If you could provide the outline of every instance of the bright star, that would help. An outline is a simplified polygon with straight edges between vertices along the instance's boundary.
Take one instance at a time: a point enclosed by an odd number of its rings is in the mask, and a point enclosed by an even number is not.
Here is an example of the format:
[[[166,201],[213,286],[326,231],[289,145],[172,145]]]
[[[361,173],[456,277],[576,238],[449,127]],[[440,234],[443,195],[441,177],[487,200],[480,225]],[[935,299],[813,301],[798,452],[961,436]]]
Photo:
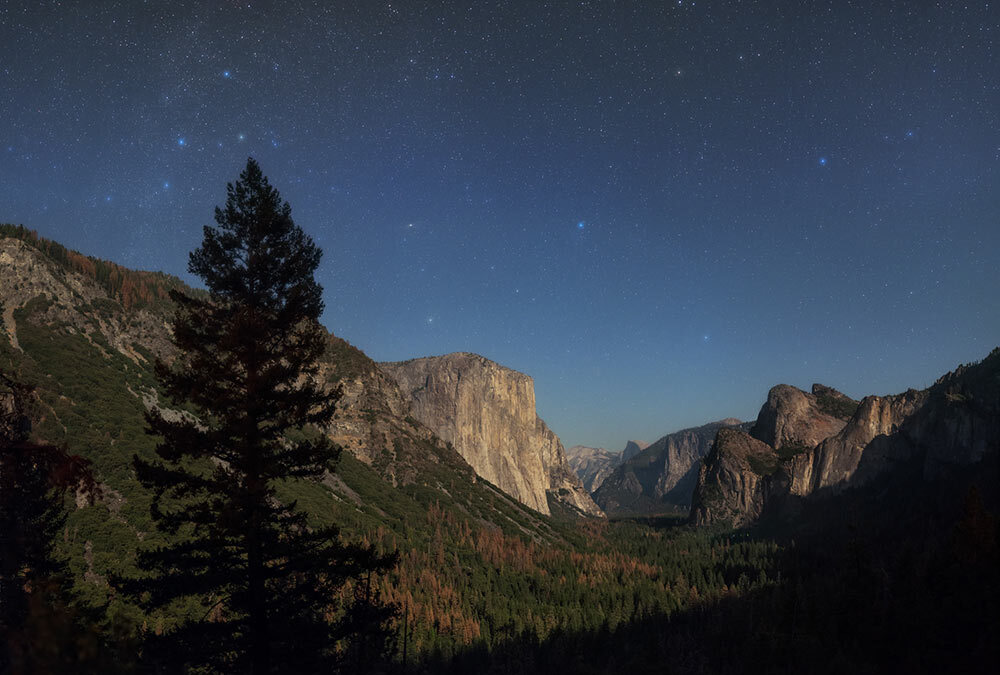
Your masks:
[[[182,137],[177,139],[177,145],[182,147],[186,145],[186,139]]]
[[[585,222],[583,221],[579,221],[577,224],[577,228],[582,230],[585,226]]]
[[[820,156],[819,161],[820,166],[826,166],[829,160],[825,157],[821,157]]]
[[[164,182],[163,184],[163,188],[165,189],[169,189],[170,187],[170,183],[168,182]]]
[[[225,71],[223,71],[222,76],[225,78],[230,78],[231,76],[231,71],[227,70]]]
[[[243,141],[244,141],[246,137],[245,134],[241,133],[238,136],[238,140],[242,142]]]

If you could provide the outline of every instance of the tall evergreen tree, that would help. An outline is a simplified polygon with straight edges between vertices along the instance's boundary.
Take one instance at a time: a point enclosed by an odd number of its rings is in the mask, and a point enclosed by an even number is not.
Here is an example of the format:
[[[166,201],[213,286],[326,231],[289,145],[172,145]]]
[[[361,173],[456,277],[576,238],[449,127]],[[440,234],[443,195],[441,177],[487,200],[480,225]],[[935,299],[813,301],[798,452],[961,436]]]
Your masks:
[[[343,543],[335,526],[312,528],[294,503],[280,503],[274,490],[280,480],[316,478],[333,469],[340,451],[323,434],[295,433],[329,423],[339,394],[325,391],[316,379],[317,361],[326,347],[327,335],[318,320],[323,307],[320,285],[313,279],[322,252],[292,220],[291,210],[251,158],[235,184],[228,184],[226,206],[215,210],[216,227],[205,226],[203,244],[190,255],[189,271],[203,279],[209,298],[172,293],[178,305],[173,338],[180,355],[173,365],[157,364],[157,374],[169,398],[193,408],[195,416],[151,412],[147,418],[150,432],[161,437],[154,463],[134,458],[139,480],[154,491],[153,518],[164,531],[179,535],[174,544],[141,553],[139,563],[152,577],[134,585],[150,605],[161,605],[184,595],[207,598],[205,615],[166,636],[162,644],[170,647],[152,658],[184,667],[198,666],[226,672],[312,672],[329,666],[344,649],[345,633],[357,629],[356,615],[371,617],[361,630],[377,632],[392,614],[388,607],[363,612],[336,603],[350,578],[391,568],[395,555],[380,555],[372,547]]]

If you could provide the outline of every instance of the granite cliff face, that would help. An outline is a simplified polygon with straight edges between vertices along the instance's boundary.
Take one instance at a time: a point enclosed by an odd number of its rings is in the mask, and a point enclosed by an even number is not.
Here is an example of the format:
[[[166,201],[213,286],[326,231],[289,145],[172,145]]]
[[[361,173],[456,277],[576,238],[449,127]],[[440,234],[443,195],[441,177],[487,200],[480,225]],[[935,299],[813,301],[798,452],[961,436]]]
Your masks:
[[[788,385],[782,384],[772,388],[758,415],[757,420],[750,432],[752,436],[776,449],[785,448],[803,449],[811,448],[842,429],[849,414],[845,412],[858,404],[834,389],[818,384],[813,385],[811,394]],[[838,405],[842,408],[838,415]]]
[[[568,463],[570,467],[576,474],[587,492],[592,493],[621,461],[621,455],[603,448],[597,448],[578,445],[570,447],[565,450]]]
[[[550,514],[549,497],[587,514],[597,515],[601,513],[570,468],[561,442],[536,414],[533,380],[528,376],[504,367],[475,354],[456,353],[443,356],[422,358],[401,362],[378,364],[396,382],[410,403],[413,416],[444,440],[452,444],[479,475],[528,506],[542,513]]]
[[[903,464],[920,463],[925,478],[937,478],[951,467],[972,465],[1000,449],[1000,349],[996,349],[983,361],[949,373],[927,390],[910,390],[893,396],[868,396],[858,404],[831,389],[814,384],[812,396],[784,385],[772,389],[751,434],[756,444],[721,432],[699,475],[691,517],[695,524],[727,523],[738,527],[750,524],[767,512],[778,516],[795,509],[796,499],[818,499],[888,476]]]
[[[733,527],[746,526],[758,518],[763,511],[768,493],[772,490],[772,481],[779,459],[775,449],[739,429],[723,428],[718,431],[713,449],[701,464],[692,500],[691,518],[695,524],[701,525],[718,523]]]
[[[594,500],[608,514],[654,513],[679,509],[688,509],[698,474],[698,466],[701,459],[707,455],[720,428],[742,424],[739,420],[730,418],[721,421],[668,434],[630,457],[614,470],[594,492]]]
[[[86,362],[92,356],[115,372],[97,375],[109,398],[132,399],[141,409],[160,404],[150,366],[157,357],[170,362],[175,354],[171,336],[173,305],[168,292],[173,289],[198,294],[176,278],[165,274],[134,271],[108,262],[82,256],[26,230],[13,228],[14,236],[0,236],[0,342],[10,346],[14,359],[37,357],[43,366],[55,363],[59,353],[75,350],[75,361]],[[341,387],[342,395],[332,424],[326,431],[332,438],[394,485],[416,482],[421,467],[455,456],[439,438],[409,415],[409,404],[392,381],[363,353],[331,333],[318,377],[330,389]],[[42,396],[42,420],[62,420],[81,406],[63,391],[46,392],[45,379],[39,389]],[[476,480],[470,468],[465,466],[470,481]],[[71,362],[60,362],[65,369]]]
[[[573,446],[565,450],[570,467],[580,479],[585,489],[592,494],[597,490],[604,481],[619,465],[635,456],[649,445],[643,441],[629,440],[622,451],[614,452],[601,448],[593,448],[585,446]]]
[[[862,400],[855,413],[838,433],[825,439],[810,451],[795,457],[786,468],[791,480],[790,493],[799,496],[806,496],[825,488],[836,488],[849,484],[859,485],[891,468],[891,462],[906,458],[909,454],[908,445],[893,437],[905,420],[926,402],[926,392],[909,391],[893,396],[869,396]]]

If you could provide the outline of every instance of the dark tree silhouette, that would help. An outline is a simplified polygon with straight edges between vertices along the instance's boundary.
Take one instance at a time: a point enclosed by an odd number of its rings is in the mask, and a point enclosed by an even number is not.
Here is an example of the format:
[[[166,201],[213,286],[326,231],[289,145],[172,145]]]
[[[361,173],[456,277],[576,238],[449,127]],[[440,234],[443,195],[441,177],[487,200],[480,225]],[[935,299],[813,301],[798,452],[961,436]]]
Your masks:
[[[74,624],[74,615],[66,607],[68,578],[64,563],[53,555],[53,542],[67,518],[62,500],[67,490],[78,489],[83,494],[93,494],[94,485],[87,462],[78,456],[69,456],[63,448],[30,442],[30,411],[33,392],[29,386],[0,371],[0,636],[0,672],[43,672],[53,669],[72,669],[82,671],[81,651],[86,651],[84,636]]]
[[[205,616],[167,634],[159,645],[152,640],[147,651],[151,661],[230,672],[325,672],[346,652],[350,631],[379,633],[393,612],[373,602],[364,613],[353,607],[344,583],[363,574],[385,572],[395,563],[395,555],[380,555],[371,547],[342,542],[336,527],[311,528],[295,503],[280,503],[274,490],[278,481],[318,477],[333,469],[340,452],[322,433],[299,433],[328,424],[340,392],[327,392],[315,379],[317,360],[326,348],[327,334],[318,321],[323,306],[320,285],[313,279],[322,252],[292,220],[289,207],[251,158],[235,184],[228,184],[226,206],[215,211],[217,227],[205,226],[203,244],[190,255],[189,271],[203,279],[210,296],[204,299],[173,292],[177,307],[173,338],[180,355],[172,367],[159,362],[156,373],[169,397],[192,408],[196,416],[152,411],[147,418],[150,432],[162,437],[156,451],[161,461],[147,462],[135,456],[138,479],[155,493],[151,514],[161,529],[177,536],[174,544],[141,553],[139,563],[152,576],[131,585],[151,607],[188,595],[206,599]],[[365,627],[356,626],[359,613],[369,617]]]

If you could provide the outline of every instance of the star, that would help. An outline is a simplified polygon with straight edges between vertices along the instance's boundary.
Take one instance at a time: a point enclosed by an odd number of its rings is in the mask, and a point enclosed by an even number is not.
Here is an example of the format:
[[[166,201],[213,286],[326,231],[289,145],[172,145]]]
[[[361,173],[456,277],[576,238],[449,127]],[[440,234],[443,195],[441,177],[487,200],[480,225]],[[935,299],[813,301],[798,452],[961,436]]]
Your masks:
[[[177,138],[177,142],[178,146],[182,147],[186,146],[186,139],[183,137]]]
[[[828,158],[824,156],[819,158],[818,162],[820,166],[827,166],[828,162]]]
[[[227,70],[226,70],[222,72],[222,77],[227,79],[231,78],[231,71]]]
[[[579,221],[577,224],[577,228],[581,230],[584,229],[585,225],[585,222],[583,221]]]

